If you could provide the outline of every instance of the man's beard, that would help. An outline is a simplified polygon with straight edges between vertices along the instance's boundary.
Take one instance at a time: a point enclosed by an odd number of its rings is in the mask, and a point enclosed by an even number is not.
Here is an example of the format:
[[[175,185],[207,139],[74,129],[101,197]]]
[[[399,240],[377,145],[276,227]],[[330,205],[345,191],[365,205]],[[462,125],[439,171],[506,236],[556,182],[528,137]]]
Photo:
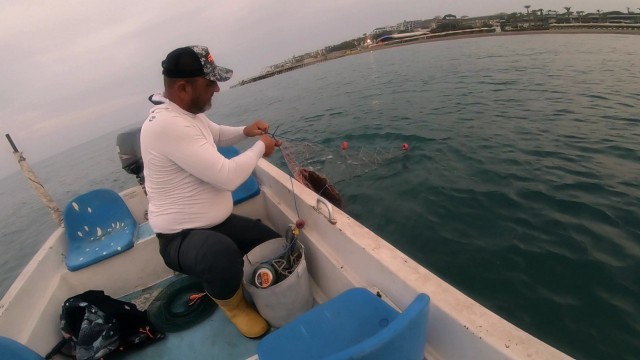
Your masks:
[[[202,105],[192,102],[191,106],[191,110],[190,112],[197,115],[197,114],[204,113],[212,108],[212,99],[210,99],[206,104]]]

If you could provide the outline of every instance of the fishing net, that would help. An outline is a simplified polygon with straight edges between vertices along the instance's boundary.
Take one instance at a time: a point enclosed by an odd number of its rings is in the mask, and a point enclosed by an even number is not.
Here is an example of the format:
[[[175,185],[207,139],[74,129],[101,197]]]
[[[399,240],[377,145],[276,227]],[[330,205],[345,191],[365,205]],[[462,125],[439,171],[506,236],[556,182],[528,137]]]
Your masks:
[[[287,228],[285,235],[286,247],[284,254],[279,257],[272,260],[271,263],[276,271],[277,275],[277,281],[280,282],[293,274],[303,257],[303,252],[302,248],[298,242],[298,238],[299,230],[292,225]]]
[[[310,153],[312,153],[310,144],[304,144],[298,149],[294,146],[288,143],[283,143],[280,148],[284,159],[293,177],[302,184],[328,200],[336,207],[342,208],[342,200],[337,190],[334,185],[330,183],[328,179],[308,166],[304,166],[299,163],[294,154],[302,154],[303,161],[308,162]]]
[[[341,208],[343,204],[342,199],[334,184],[363,175],[400,156],[408,149],[408,145],[403,144],[401,148],[394,149],[390,147],[358,146],[350,146],[344,141],[336,150],[321,144],[291,140],[285,140],[280,148],[283,157],[293,177],[299,182],[331,202],[334,206]]]

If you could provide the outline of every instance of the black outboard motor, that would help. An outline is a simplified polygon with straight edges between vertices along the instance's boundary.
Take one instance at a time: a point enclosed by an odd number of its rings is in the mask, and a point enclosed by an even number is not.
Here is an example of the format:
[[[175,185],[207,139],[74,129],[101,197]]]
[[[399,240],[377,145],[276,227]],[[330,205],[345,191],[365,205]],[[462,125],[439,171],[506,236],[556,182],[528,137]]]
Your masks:
[[[128,173],[135,175],[138,180],[138,183],[144,188],[144,179],[143,168],[144,170],[140,147],[140,136],[141,128],[137,128],[123,133],[118,134],[116,144],[118,153],[123,169]]]

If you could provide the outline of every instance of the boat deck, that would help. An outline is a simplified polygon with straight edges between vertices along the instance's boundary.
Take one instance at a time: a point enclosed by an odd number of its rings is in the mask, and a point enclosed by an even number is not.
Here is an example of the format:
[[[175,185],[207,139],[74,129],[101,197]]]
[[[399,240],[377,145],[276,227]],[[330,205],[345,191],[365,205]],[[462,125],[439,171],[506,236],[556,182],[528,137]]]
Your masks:
[[[141,349],[126,353],[117,354],[114,358],[119,359],[203,359],[207,358],[224,359],[237,359],[241,360],[253,358],[257,359],[257,347],[260,340],[251,340],[241,335],[220,309],[217,308],[214,313],[205,320],[194,326],[183,331],[167,333],[165,338]],[[149,304],[162,289],[181,276],[175,276],[150,287],[122,297],[121,300],[133,302],[141,309],[145,309]]]

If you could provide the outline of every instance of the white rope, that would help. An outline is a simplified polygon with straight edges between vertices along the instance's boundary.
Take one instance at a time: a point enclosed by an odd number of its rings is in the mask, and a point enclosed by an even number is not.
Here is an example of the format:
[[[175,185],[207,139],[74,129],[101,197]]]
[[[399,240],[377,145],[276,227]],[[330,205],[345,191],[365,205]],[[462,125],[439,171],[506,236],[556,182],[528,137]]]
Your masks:
[[[23,155],[22,152],[13,152],[16,158],[24,175],[27,177],[31,186],[36,193],[51,213],[54,220],[61,226],[63,225],[63,218],[62,213],[51,196],[40,182]]]

